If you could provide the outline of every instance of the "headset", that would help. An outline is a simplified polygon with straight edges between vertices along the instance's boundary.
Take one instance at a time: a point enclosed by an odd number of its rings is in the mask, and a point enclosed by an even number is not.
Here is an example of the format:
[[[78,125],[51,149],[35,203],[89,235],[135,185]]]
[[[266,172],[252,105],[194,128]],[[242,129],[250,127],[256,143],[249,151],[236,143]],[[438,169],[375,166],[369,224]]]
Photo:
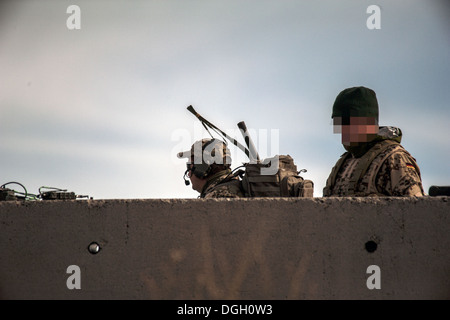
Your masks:
[[[207,159],[206,162],[203,156],[203,152],[206,148],[208,146],[211,144],[215,144],[218,142],[222,144],[222,141],[214,138],[207,143],[203,146],[202,151],[202,158],[201,156],[202,163],[197,164],[193,164],[194,167],[189,167],[192,165],[191,163],[187,163],[187,169],[184,174],[183,178],[185,181],[185,185],[187,186],[191,183],[186,178],[187,173],[190,171],[197,177],[201,179],[207,177],[211,170],[211,159]]]
[[[189,162],[187,165],[188,167],[184,174],[183,179],[185,180],[185,184],[186,186],[190,185],[190,182],[186,177],[189,171],[192,171],[192,174],[201,179],[207,177],[209,173],[211,170],[211,166],[205,162],[203,160],[201,164],[195,164],[191,169],[191,165]]]

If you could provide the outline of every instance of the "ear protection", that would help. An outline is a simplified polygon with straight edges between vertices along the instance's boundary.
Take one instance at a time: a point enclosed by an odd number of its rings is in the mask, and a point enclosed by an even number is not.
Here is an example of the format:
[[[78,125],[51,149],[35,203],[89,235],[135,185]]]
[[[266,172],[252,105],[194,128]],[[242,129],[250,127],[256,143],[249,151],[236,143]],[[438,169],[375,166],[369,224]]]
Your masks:
[[[198,178],[202,179],[208,176],[211,171],[211,165],[215,161],[209,157],[205,158],[203,153],[209,145],[213,144],[216,147],[213,149],[219,148],[219,143],[222,149],[223,142],[217,139],[213,138],[202,146],[201,151],[201,163],[193,163],[187,162],[187,169],[183,176],[186,186],[190,185],[189,181],[186,177],[189,171]],[[185,157],[184,154],[191,154],[192,158],[192,153],[196,151],[194,150],[178,153],[179,158]],[[196,160],[195,157],[194,155],[194,160]],[[192,169],[190,168],[192,164]]]
[[[211,170],[211,169],[210,165],[204,162],[200,163],[202,164],[196,164],[194,165],[192,173],[199,178],[203,178],[207,176]]]
[[[192,174],[201,179],[207,176],[211,170],[211,169],[210,165],[204,162],[200,163],[202,164],[195,164],[192,168]],[[184,184],[188,186],[189,185],[191,184],[187,178],[186,180],[186,176],[191,169],[189,168],[191,164],[187,164],[188,168],[184,173],[183,177],[184,181]]]
[[[205,161],[203,154],[202,154],[202,163],[198,164],[193,163],[193,169],[192,173],[199,178],[203,178],[207,176],[211,170],[211,166],[210,160]],[[202,153],[206,148],[207,146],[211,144],[216,143],[216,139],[212,139],[212,140],[205,144],[202,149]]]
[[[202,164],[196,165],[193,166],[192,174],[193,174],[199,178],[203,178],[206,177],[209,173],[211,169],[211,168],[208,164],[203,162]],[[187,169],[184,174],[183,177],[186,186],[188,186],[190,185],[190,181],[186,178],[186,176],[190,170],[191,169]],[[190,166],[190,164],[187,165]]]

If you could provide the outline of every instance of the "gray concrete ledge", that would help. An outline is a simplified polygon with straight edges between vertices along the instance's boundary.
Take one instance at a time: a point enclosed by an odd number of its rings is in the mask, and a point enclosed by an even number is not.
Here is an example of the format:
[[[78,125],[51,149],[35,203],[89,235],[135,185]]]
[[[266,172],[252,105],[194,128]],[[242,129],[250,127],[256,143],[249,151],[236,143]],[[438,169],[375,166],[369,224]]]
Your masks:
[[[450,299],[450,202],[448,197],[424,197],[420,198],[325,198],[291,199],[278,198],[262,199],[173,199],[95,200],[0,202],[0,299]],[[69,289],[66,282],[73,274],[66,269],[73,264],[80,268],[79,277],[81,289]],[[366,269],[373,265],[379,266],[380,289],[369,289],[367,283],[372,274]],[[88,247],[94,241],[102,248],[95,254],[89,252]]]

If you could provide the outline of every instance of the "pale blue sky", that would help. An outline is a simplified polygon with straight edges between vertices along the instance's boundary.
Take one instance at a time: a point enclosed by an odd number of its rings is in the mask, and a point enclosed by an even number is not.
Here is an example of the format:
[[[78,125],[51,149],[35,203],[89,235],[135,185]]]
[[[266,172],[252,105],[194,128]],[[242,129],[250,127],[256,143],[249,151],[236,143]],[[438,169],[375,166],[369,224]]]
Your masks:
[[[237,122],[245,121],[260,149],[267,147],[263,134],[278,133],[278,154],[291,154],[299,167],[309,170],[303,176],[315,182],[315,196],[320,196],[330,170],[344,150],[331,125],[331,107],[337,94],[347,87],[363,85],[371,88],[377,93],[380,109],[380,125],[400,126],[404,135],[402,144],[418,160],[426,192],[431,185],[450,185],[450,124],[450,25],[448,21],[449,6],[446,1],[405,0],[401,1],[276,1],[272,0],[206,1],[54,1],[3,1],[0,8],[0,184],[12,181],[21,182],[33,194],[42,186],[58,187],[99,199],[130,198],[195,198],[198,194],[183,184],[184,161],[176,159],[176,152],[188,149],[195,140],[208,135],[186,108],[189,104],[214,124],[244,142],[237,129]],[[81,30],[68,30],[66,7],[75,3],[81,8]],[[381,30],[369,30],[366,25],[368,6],[373,4],[381,7]],[[234,167],[246,160],[242,152],[231,145]]]

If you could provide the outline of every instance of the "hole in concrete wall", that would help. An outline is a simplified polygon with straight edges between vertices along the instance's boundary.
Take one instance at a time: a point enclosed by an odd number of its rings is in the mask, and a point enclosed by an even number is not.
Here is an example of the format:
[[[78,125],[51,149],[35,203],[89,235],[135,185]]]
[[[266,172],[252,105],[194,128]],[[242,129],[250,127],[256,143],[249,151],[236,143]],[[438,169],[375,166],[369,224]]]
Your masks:
[[[92,242],[88,247],[88,251],[92,254],[97,254],[101,249],[100,245],[98,243],[94,242]]]
[[[367,251],[371,253],[377,250],[377,246],[378,246],[376,242],[371,240],[365,243],[365,247]]]

